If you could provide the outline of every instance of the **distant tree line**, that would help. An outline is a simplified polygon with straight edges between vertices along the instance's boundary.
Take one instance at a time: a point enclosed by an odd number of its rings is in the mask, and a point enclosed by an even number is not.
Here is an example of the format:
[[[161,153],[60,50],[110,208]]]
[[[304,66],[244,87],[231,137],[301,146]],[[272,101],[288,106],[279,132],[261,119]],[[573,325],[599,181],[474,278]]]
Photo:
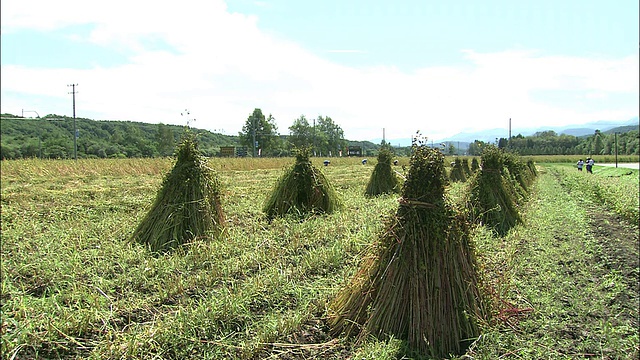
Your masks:
[[[376,155],[379,145],[367,141],[357,142],[344,140],[344,131],[328,116],[319,116],[310,122],[303,115],[295,119],[287,135],[279,135],[273,115],[265,117],[260,109],[255,109],[249,117],[238,136],[221,134],[199,129],[191,129],[196,132],[200,148],[205,156],[219,156],[221,147],[230,146],[247,148],[247,155],[252,157],[255,143],[255,156],[291,156],[293,148],[305,145],[311,147],[316,156],[337,156],[350,145],[362,146],[364,156]],[[126,121],[99,121],[83,118],[76,118],[77,140],[77,158],[119,158],[172,156],[176,146],[186,128],[182,126],[162,124],[154,124]],[[39,118],[25,118],[11,114],[2,114],[0,121],[1,140],[0,145],[0,159],[40,158],[59,159],[74,159],[73,126],[73,118],[52,114]]]
[[[543,131],[527,137],[519,134],[508,139],[504,138],[498,139],[498,147],[507,149],[522,155],[614,155],[616,150],[616,141],[618,155],[640,155],[640,140],[638,126],[629,126],[603,132],[597,129],[593,135],[577,137],[572,135],[558,134],[553,131]],[[468,154],[473,155],[480,155],[485,142],[476,140],[469,145]]]
[[[161,124],[153,124],[125,121],[98,121],[82,118],[76,118],[77,140],[77,158],[163,157],[173,155],[175,147],[186,128],[182,126]],[[24,118],[10,114],[2,114],[0,126],[0,159],[37,158],[70,159],[74,157],[73,126],[73,118],[51,114],[38,119]],[[193,129],[197,133],[200,148],[206,156],[218,155],[220,146],[238,146],[238,137],[213,133],[205,130]]]
[[[307,119],[304,114],[294,120],[287,134],[279,134],[273,115],[266,116],[257,107],[248,117],[238,136],[220,134],[198,129],[193,129],[198,135],[199,146],[205,156],[216,156],[220,154],[220,147],[226,146],[245,147],[249,156],[267,156],[291,156],[294,147],[309,146],[315,156],[339,156],[349,146],[361,146],[364,156],[376,156],[380,145],[365,141],[349,141],[344,138],[344,131],[331,117],[321,115],[314,119]],[[77,158],[110,158],[171,156],[186,127],[174,125],[145,123],[126,121],[99,121],[77,117],[75,126],[78,131],[77,146]],[[52,114],[39,118],[24,118],[10,114],[2,114],[0,122],[0,159],[39,158],[67,159],[74,158],[73,131],[73,118]],[[614,155],[617,143],[618,155],[638,155],[640,150],[638,126],[627,126],[603,132],[598,130],[592,135],[579,137],[547,131],[539,132],[531,136],[516,135],[510,139],[503,138],[497,139],[498,147],[508,149],[523,155]],[[476,140],[468,148],[468,155],[480,155],[485,142]],[[397,156],[410,156],[410,147],[397,147],[393,149]],[[459,153],[451,142],[446,150],[450,154]]]

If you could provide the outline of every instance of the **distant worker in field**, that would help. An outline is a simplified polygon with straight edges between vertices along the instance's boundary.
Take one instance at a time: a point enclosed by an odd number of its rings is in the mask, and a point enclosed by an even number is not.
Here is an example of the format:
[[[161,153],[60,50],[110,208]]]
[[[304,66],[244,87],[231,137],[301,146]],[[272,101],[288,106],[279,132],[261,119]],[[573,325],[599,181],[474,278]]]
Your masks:
[[[577,163],[577,167],[578,171],[582,171],[584,163],[584,162],[581,158]]]
[[[588,173],[593,173],[592,170],[592,168],[595,162],[592,158],[588,157],[586,163],[586,169]]]

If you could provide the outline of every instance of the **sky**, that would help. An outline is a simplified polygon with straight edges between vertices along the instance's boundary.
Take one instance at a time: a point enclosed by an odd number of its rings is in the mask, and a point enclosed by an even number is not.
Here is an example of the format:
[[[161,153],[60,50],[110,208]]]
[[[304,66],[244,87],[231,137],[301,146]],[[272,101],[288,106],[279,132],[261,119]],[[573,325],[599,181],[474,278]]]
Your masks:
[[[639,115],[639,4],[637,0],[547,0],[525,1],[501,0],[385,0],[197,0],[167,1],[3,0],[0,4],[1,112],[32,117],[50,114],[73,116],[72,84],[76,84],[76,116],[98,120],[118,120],[185,125],[236,136],[255,108],[274,117],[279,133],[287,134],[296,117],[330,116],[343,129],[348,140],[360,140],[385,139],[409,138],[418,131],[429,139],[442,139],[458,133],[508,127],[510,117],[514,133],[520,128],[571,125],[603,120],[624,122]]]

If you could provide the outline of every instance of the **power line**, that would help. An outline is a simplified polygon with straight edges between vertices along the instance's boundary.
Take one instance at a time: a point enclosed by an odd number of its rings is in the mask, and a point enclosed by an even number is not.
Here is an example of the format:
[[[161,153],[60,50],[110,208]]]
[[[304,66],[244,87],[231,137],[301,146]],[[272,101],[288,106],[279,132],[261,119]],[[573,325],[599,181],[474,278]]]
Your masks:
[[[38,119],[39,117],[40,119],[40,117],[37,111],[33,110],[26,110],[22,109],[22,116],[24,119],[24,113],[27,112],[32,112],[36,114]]]

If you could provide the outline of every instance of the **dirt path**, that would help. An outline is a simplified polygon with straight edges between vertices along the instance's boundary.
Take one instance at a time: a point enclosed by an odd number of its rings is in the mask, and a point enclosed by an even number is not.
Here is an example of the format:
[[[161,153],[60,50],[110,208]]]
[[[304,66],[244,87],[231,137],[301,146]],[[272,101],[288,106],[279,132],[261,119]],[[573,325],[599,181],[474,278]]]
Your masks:
[[[640,249],[638,224],[631,224],[613,211],[593,202],[585,201],[588,231],[597,244],[597,250],[587,263],[581,265],[590,269],[586,278],[574,278],[577,286],[583,289],[582,295],[588,304],[594,304],[593,309],[571,321],[571,328],[567,335],[576,340],[576,348],[580,347],[578,342],[591,338],[599,338],[600,343],[604,340],[610,345],[588,352],[604,359],[612,359],[623,358],[636,359],[640,358],[640,346],[638,346],[637,336],[640,325]],[[583,194],[563,186],[566,192],[580,198]],[[608,326],[616,329],[616,335],[608,338],[608,331],[603,331]],[[563,185],[562,177],[555,173],[556,180]],[[616,336],[626,344],[616,343]],[[589,287],[589,285],[594,283],[600,286]],[[629,341],[636,344],[629,347]],[[621,348],[625,348],[627,352],[621,352]],[[574,252],[581,252],[577,247]]]
[[[620,168],[639,169],[640,169],[640,163],[618,163],[617,166]],[[616,167],[616,165],[615,163],[603,163],[599,164],[595,164],[599,166]]]
[[[620,315],[630,321],[637,329],[640,325],[638,305],[640,300],[640,248],[638,228],[623,220],[618,216],[605,209],[599,208],[593,208],[588,211],[590,217],[591,231],[602,247],[605,259],[601,259],[607,268],[613,271],[617,271],[622,275],[626,285],[630,291],[622,293],[612,301],[619,306],[624,310]]]

